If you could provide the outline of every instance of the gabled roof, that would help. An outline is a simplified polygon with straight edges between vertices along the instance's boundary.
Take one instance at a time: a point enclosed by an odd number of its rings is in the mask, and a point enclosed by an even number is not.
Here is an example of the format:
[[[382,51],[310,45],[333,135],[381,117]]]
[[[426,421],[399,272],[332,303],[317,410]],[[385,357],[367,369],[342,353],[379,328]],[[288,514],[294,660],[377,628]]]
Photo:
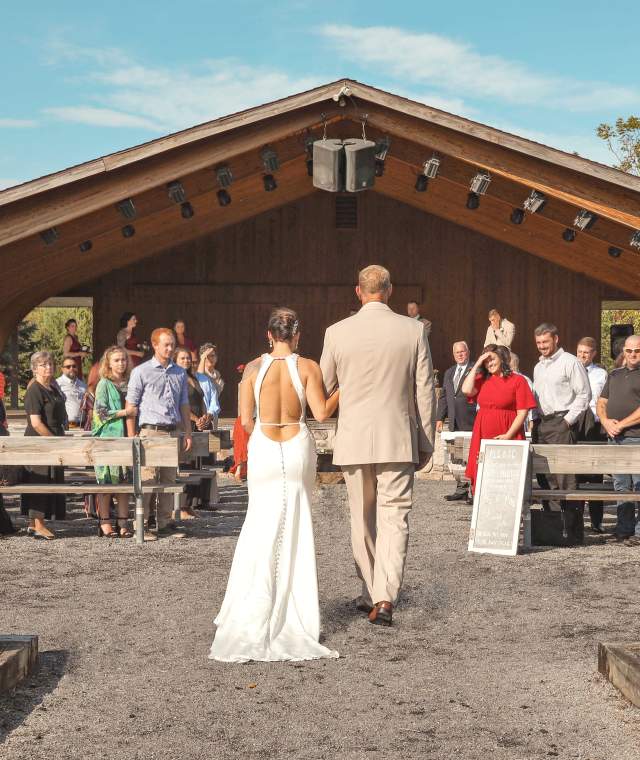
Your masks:
[[[145,143],[0,192],[0,299],[3,304],[0,333],[38,302],[104,273],[316,192],[306,170],[306,140],[321,138],[323,121],[332,136],[354,137],[361,133],[361,114],[367,113],[367,135],[373,138],[386,135],[392,140],[383,175],[376,180],[376,191],[626,291],[640,294],[640,257],[629,241],[640,224],[640,178],[348,79],[338,81]],[[280,161],[277,192],[265,192],[262,183],[263,168],[259,153],[267,143],[277,150]],[[544,193],[548,200],[541,212],[527,215],[524,224],[511,224],[510,215],[534,189]],[[465,207],[470,180],[480,169],[491,174],[491,184],[476,212]],[[186,222],[167,194],[166,183],[178,179],[182,182],[196,214]],[[215,167],[228,163],[233,170],[232,204],[223,208],[218,205]],[[597,215],[597,222],[568,245],[561,237],[583,207]],[[415,192],[415,181],[424,164],[435,152],[441,159],[440,175],[429,183],[429,192]],[[124,239],[121,230],[126,223],[114,205],[123,198],[132,198],[136,207],[135,236]],[[59,236],[47,246],[38,233],[55,227]],[[90,249],[83,252],[80,267],[78,245],[90,240]],[[337,96],[345,85],[351,93],[342,104]]]

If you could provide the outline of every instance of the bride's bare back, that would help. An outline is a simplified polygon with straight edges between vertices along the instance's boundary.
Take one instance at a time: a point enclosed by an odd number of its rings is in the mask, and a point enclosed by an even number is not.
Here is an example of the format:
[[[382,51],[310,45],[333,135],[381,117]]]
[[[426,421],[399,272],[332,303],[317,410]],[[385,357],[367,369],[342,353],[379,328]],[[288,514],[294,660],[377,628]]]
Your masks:
[[[286,362],[285,357],[278,357],[271,364],[264,375],[260,389],[259,406],[259,417],[262,424],[262,433],[267,437],[277,442],[284,442],[296,436],[300,429],[300,421],[303,411]],[[322,421],[332,414],[337,406],[338,398],[336,393],[328,402],[326,399],[320,369],[315,361],[298,357],[297,362],[298,373],[306,394],[307,401],[316,419]],[[255,406],[254,394],[255,382],[262,363],[260,358],[249,364],[241,385],[241,418],[243,426],[251,431]]]

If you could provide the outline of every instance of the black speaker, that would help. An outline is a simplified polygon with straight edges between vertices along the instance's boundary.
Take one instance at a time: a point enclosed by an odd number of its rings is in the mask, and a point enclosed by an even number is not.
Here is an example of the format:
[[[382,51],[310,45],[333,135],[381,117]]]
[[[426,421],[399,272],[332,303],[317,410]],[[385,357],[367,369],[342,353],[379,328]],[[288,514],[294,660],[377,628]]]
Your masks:
[[[344,147],[346,159],[346,168],[345,189],[349,192],[356,192],[372,188],[375,182],[376,168],[375,157],[376,145],[373,141],[359,139],[351,139],[344,142]]]
[[[336,139],[316,140],[313,144],[313,186],[320,189],[331,192],[342,192],[345,188],[345,154],[342,140]]]
[[[610,326],[611,359],[615,359],[619,355],[623,348],[626,338],[634,334],[634,329],[633,324],[614,324]]]

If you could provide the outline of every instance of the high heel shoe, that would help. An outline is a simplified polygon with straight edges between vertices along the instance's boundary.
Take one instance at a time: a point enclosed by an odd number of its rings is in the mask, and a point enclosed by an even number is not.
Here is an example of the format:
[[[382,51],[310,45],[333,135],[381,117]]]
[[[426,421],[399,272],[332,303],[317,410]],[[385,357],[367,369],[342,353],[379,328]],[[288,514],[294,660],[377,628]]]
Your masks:
[[[109,522],[104,524],[100,523],[98,529],[98,533],[99,537],[110,537],[112,538],[118,535],[116,531],[114,531],[112,526]],[[109,525],[110,529],[108,532],[104,530],[105,525]]]
[[[54,533],[45,528],[42,532],[34,528],[33,527],[31,534],[34,539],[38,539],[50,541],[55,539],[56,537]]]
[[[118,533],[120,538],[132,538],[133,534],[128,527],[128,520],[122,520],[118,519],[117,521]]]

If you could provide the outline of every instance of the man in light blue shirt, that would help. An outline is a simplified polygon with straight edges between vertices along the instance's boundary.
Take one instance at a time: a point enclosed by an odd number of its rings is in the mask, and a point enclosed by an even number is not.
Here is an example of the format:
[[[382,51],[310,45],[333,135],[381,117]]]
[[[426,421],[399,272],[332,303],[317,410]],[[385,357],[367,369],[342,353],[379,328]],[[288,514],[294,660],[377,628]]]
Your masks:
[[[137,415],[140,429],[140,437],[157,437],[174,435],[178,430],[184,431],[184,449],[190,451],[192,443],[187,379],[185,371],[171,361],[175,347],[175,336],[169,328],[157,328],[150,336],[155,355],[148,361],[133,369],[129,382],[126,401],[128,436],[136,436],[135,419]],[[176,529],[170,521],[173,502],[173,494],[159,494],[157,506],[157,536],[171,535],[183,539],[186,534]],[[175,468],[164,468],[142,467],[142,480],[168,484],[175,484],[177,472]],[[145,494],[143,499],[145,523],[149,517],[151,494]],[[155,534],[148,534],[145,538],[153,540]]]

